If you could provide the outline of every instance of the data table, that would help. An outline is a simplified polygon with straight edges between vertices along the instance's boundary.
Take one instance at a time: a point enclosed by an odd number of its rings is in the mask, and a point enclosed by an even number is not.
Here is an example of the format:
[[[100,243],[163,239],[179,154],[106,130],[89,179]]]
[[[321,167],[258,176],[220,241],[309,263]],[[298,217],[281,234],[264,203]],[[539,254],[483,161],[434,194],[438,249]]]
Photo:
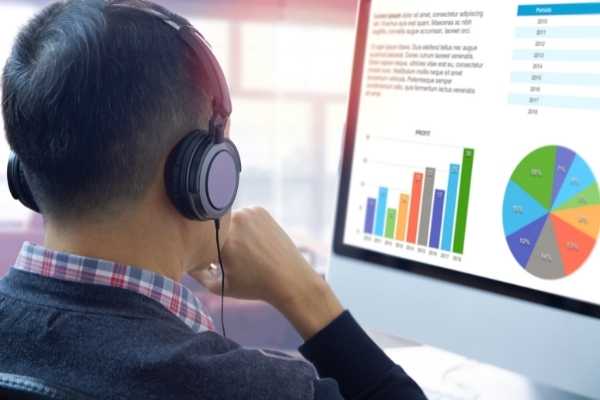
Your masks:
[[[544,108],[557,108],[587,110],[600,110],[600,3],[576,3],[574,4],[523,5],[518,7],[512,62],[510,104],[524,107],[529,115],[539,115]]]

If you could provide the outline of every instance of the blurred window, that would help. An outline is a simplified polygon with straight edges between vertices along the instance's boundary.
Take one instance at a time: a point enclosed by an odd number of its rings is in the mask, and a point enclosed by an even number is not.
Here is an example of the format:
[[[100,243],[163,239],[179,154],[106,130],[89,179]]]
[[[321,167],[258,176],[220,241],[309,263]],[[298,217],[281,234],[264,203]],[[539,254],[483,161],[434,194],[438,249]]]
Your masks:
[[[256,199],[265,200],[261,192],[265,190],[265,175],[270,177],[269,199],[264,203],[299,242],[318,242],[327,250],[331,235],[336,189],[336,180],[346,108],[346,95],[349,85],[354,36],[352,28],[341,26],[333,27],[310,24],[286,23],[242,22],[239,28],[240,45],[239,59],[234,62],[239,69],[239,82],[234,82],[234,93],[236,104],[232,134],[242,150],[246,168],[239,205],[249,205]],[[251,103],[271,102],[271,110],[252,109]],[[248,128],[261,124],[265,132],[254,132]]]

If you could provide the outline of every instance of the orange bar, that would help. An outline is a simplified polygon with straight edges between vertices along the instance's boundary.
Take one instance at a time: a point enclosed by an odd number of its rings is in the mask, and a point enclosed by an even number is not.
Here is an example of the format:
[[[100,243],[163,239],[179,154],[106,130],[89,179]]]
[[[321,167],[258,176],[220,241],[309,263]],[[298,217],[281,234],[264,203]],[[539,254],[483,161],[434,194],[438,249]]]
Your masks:
[[[423,181],[424,173],[415,173],[413,179],[412,193],[411,197],[412,199],[411,203],[409,221],[407,241],[410,243],[416,243],[416,239],[417,233],[418,223],[421,201]]]
[[[410,198],[410,196],[406,194],[401,194],[400,199],[398,211],[398,216],[396,232],[396,239],[400,241],[404,241],[406,233],[406,226],[408,214],[408,210]]]

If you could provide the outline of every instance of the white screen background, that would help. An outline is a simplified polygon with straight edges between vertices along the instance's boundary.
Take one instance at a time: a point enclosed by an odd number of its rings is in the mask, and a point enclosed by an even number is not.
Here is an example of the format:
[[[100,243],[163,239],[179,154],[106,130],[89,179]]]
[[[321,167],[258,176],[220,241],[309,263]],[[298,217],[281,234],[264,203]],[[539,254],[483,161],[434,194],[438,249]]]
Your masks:
[[[600,252],[596,247],[583,266],[573,274],[557,280],[540,279],[527,272],[517,263],[507,244],[503,226],[503,204],[505,191],[514,169],[531,152],[548,144],[569,147],[588,163],[596,177],[600,176],[598,123],[600,111],[567,108],[535,107],[537,115],[530,115],[527,106],[509,104],[509,94],[526,92],[530,85],[511,83],[511,72],[532,68],[530,61],[513,60],[513,50],[532,47],[532,39],[517,38],[517,28],[537,25],[535,17],[517,17],[517,8],[521,3],[514,1],[483,1],[373,0],[371,12],[371,25],[376,14],[457,11],[481,11],[484,17],[475,18],[468,34],[460,35],[431,34],[427,35],[369,35],[354,154],[344,240],[347,244],[458,271],[585,301],[600,304]],[[459,256],[423,253],[365,239],[364,229],[366,198],[376,198],[379,185],[390,187],[389,197],[393,208],[401,191],[410,193],[413,172],[418,168],[437,167],[436,187],[443,187],[448,179],[448,162],[461,162],[462,148],[474,148],[475,154],[464,254]],[[456,94],[392,91],[382,91],[379,97],[367,96],[369,51],[374,45],[405,44],[435,44],[476,45],[475,59],[483,64],[483,68],[470,70],[456,80],[460,86],[477,89],[475,94]],[[549,39],[547,45],[559,49],[600,50],[600,36],[575,40]],[[553,86],[543,86],[544,94],[600,97],[600,89],[580,85]],[[548,26],[599,26],[600,16],[548,16]],[[545,68],[581,73],[600,72],[600,62],[580,64],[554,62],[544,64]],[[416,130],[429,132],[427,136],[415,135]]]

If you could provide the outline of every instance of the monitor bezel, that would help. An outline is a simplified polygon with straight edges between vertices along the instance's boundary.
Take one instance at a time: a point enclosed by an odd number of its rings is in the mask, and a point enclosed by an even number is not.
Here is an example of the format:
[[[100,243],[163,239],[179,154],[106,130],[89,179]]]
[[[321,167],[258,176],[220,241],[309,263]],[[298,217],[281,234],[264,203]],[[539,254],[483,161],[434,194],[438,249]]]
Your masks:
[[[352,76],[341,163],[333,246],[334,253],[341,256],[376,264],[430,278],[518,299],[595,318],[600,318],[600,305],[591,303],[495,280],[448,269],[403,258],[388,255],[350,245],[344,243],[344,236],[348,202],[350,180],[352,172],[354,145],[360,105],[363,74],[369,25],[370,9],[373,0],[359,0],[356,28],[356,41]]]

